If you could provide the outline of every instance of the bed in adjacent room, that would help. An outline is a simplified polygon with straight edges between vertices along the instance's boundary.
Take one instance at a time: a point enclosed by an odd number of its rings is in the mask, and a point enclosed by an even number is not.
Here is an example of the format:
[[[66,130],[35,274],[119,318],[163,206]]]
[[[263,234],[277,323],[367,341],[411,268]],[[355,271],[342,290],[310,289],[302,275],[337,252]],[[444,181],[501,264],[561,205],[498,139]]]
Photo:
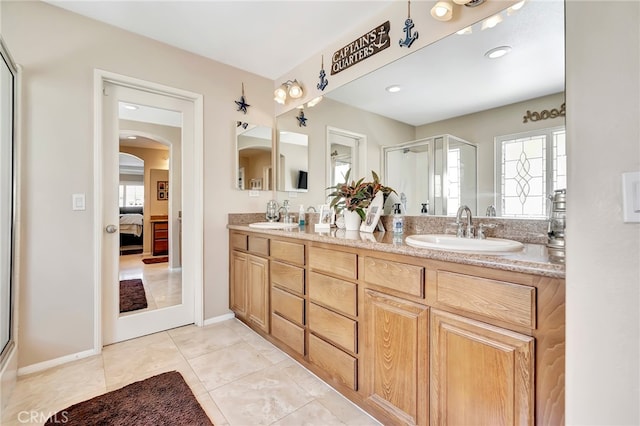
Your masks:
[[[143,207],[120,207],[119,223],[120,235],[120,254],[138,254],[143,252]]]

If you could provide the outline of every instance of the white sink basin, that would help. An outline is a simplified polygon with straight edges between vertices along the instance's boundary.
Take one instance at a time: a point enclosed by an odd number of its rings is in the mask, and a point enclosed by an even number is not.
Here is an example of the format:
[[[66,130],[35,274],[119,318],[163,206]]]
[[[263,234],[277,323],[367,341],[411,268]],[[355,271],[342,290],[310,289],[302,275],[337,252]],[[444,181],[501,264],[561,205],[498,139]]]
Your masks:
[[[280,229],[293,228],[298,227],[298,223],[293,223],[273,222],[258,222],[249,224],[249,227],[255,228],[266,229]]]
[[[509,254],[523,250],[524,245],[517,241],[497,238],[475,239],[463,238],[459,238],[454,235],[444,234],[424,234],[422,235],[413,235],[406,237],[405,242],[412,247],[447,250],[449,251],[484,254]]]

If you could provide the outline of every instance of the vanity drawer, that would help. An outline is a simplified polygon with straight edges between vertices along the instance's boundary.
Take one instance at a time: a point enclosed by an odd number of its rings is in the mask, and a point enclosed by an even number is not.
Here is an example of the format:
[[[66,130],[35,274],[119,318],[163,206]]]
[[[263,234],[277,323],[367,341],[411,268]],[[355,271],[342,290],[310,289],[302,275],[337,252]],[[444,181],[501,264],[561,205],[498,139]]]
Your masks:
[[[312,271],[309,276],[309,294],[310,300],[332,308],[342,313],[353,316],[357,316],[357,284],[326,276]]]
[[[425,298],[424,272],[424,268],[417,266],[370,257],[364,258],[364,280],[368,283],[384,287],[414,296],[421,298]]]
[[[259,237],[250,235],[248,238],[248,251],[252,253],[264,256],[269,256],[269,239],[267,238]]]
[[[353,390],[357,390],[357,359],[351,356],[332,345],[311,334],[309,336],[309,360],[333,377]]]
[[[498,320],[517,325],[535,328],[536,324],[536,288],[528,286],[444,271],[438,271],[436,283],[436,299],[437,303]]]
[[[292,266],[275,261],[271,261],[271,282],[275,285],[286,288],[302,295],[305,293],[304,274],[304,269]]]
[[[305,259],[304,244],[293,243],[275,240],[271,240],[271,258],[301,265],[305,265]]]
[[[357,354],[357,323],[354,321],[310,302],[308,317],[308,326],[311,331],[352,352]]]
[[[304,325],[304,299],[287,292],[274,287],[271,290],[271,301],[272,311],[277,313],[286,318],[301,325]]]
[[[328,249],[316,247],[310,247],[309,252],[309,267],[314,270],[323,271],[349,279],[357,279],[357,254],[338,251],[332,249]]]
[[[271,317],[271,335],[284,343],[297,353],[304,356],[304,329],[296,325],[276,314],[272,312]]]
[[[232,249],[243,250],[247,250],[248,246],[248,237],[246,234],[232,233],[231,232],[230,238],[230,242]]]

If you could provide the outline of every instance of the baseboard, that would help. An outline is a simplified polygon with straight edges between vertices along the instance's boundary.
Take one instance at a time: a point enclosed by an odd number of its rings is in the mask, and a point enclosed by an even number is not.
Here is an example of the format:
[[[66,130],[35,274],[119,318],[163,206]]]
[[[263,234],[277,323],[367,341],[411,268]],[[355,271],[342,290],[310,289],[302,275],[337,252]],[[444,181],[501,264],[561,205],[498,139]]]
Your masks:
[[[215,317],[209,318],[205,320],[203,326],[205,326],[217,323],[231,319],[235,318],[235,314],[232,312],[226,314]]]
[[[38,372],[77,360],[100,354],[100,352],[93,349],[90,350],[84,351],[68,355],[50,360],[42,362],[19,368],[18,371],[18,376],[21,376]]]

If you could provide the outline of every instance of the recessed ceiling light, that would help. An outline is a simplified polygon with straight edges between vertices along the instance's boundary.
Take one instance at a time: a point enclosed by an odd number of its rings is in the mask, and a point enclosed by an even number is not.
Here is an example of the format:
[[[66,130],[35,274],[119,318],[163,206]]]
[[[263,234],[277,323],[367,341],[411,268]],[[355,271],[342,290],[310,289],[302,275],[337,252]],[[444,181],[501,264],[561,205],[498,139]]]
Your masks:
[[[500,46],[495,48],[494,48],[486,52],[484,56],[490,59],[496,59],[501,57],[505,55],[510,52],[512,48],[509,46]]]
[[[132,136],[127,136],[127,139],[134,140],[138,138],[134,135],[130,135]]]
[[[391,93],[395,93],[400,91],[401,89],[401,87],[397,85],[393,85],[385,88],[385,90]]]
[[[126,103],[123,107],[128,110],[138,110],[139,108],[138,106],[127,104]]]
[[[470,26],[456,32],[456,34],[461,35],[465,35],[472,34],[472,27]]]

